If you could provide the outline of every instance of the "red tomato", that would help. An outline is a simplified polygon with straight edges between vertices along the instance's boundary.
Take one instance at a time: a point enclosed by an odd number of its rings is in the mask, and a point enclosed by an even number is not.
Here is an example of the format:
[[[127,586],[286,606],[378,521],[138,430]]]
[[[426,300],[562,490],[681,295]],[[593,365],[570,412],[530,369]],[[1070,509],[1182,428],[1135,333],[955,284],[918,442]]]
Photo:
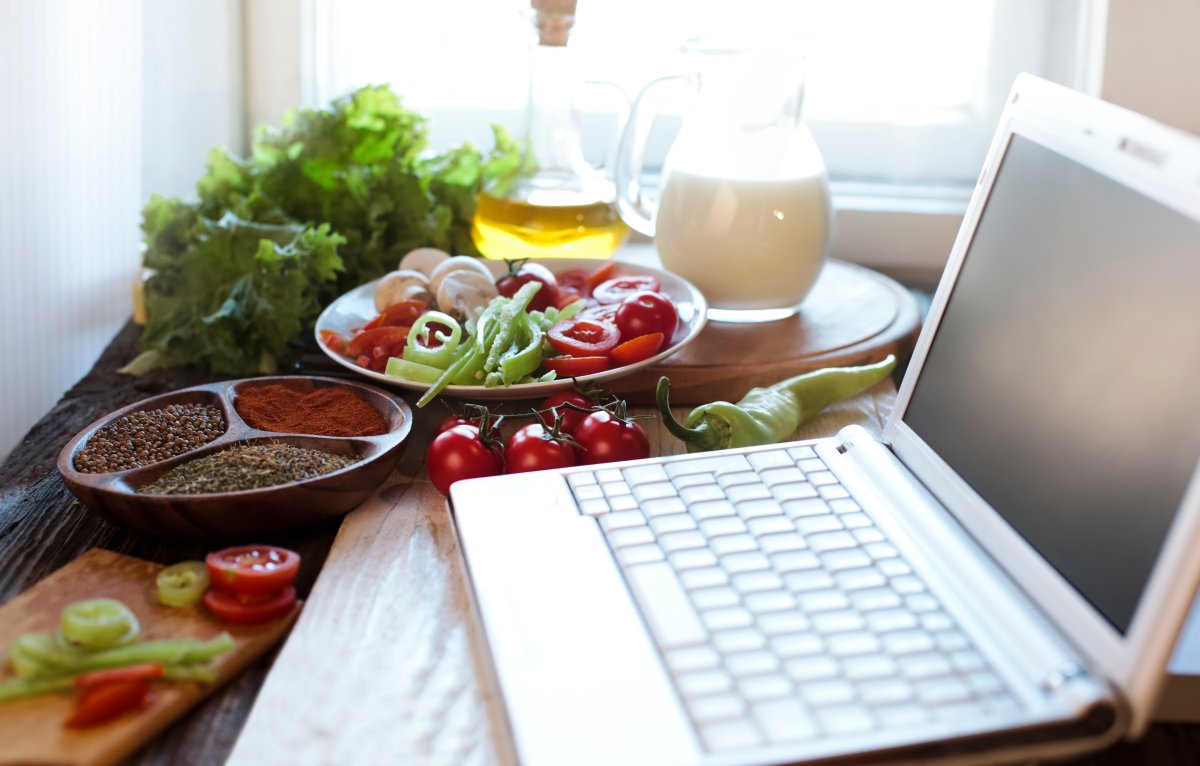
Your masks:
[[[289,586],[271,594],[240,596],[234,593],[211,587],[203,597],[204,606],[223,622],[234,624],[258,624],[274,620],[290,614],[297,601],[295,588]]]
[[[368,353],[375,346],[383,346],[394,349],[398,345],[402,346],[406,339],[409,331],[408,327],[377,327],[373,329],[361,331],[350,340],[347,346],[347,354],[355,356]]]
[[[590,274],[587,270],[580,268],[572,268],[554,273],[560,289],[560,293],[564,290],[568,289],[573,291],[584,297],[590,296],[591,287],[588,283]]]
[[[480,422],[477,418],[472,418],[462,415],[451,413],[444,418],[439,425],[437,431],[439,434],[455,426],[462,425],[468,426],[480,430]],[[492,418],[490,430],[494,439],[497,435],[497,428],[498,418]]]
[[[64,725],[73,728],[84,728],[104,723],[132,710],[144,708],[150,702],[152,695],[150,685],[144,681],[121,681],[97,685],[89,688],[81,695],[73,713]]]
[[[614,276],[616,272],[616,263],[610,260],[598,268],[587,277],[586,284],[588,297],[590,297],[598,285],[606,281]]]
[[[668,344],[673,337],[678,323],[678,313],[670,299],[660,293],[645,291],[639,291],[625,298],[620,304],[616,313],[616,323],[623,339],[631,339],[644,335],[655,333],[662,333]]]
[[[411,327],[426,309],[425,302],[417,300],[405,300],[387,307],[378,317],[380,326],[386,326]]]
[[[648,291],[657,292],[660,287],[659,279],[650,275],[627,275],[609,279],[594,288],[592,296],[598,303],[603,304],[619,303],[627,297],[639,291]]]
[[[207,554],[206,561],[210,582],[213,588],[247,596],[273,594],[292,584],[299,570],[300,555],[290,550],[268,545],[248,545],[227,548]]]
[[[110,683],[125,682],[147,681],[163,677],[164,669],[160,663],[144,663],[139,664],[93,671],[76,676],[74,680],[75,688],[88,688]]]
[[[589,306],[576,315],[576,318],[582,319],[603,320],[615,324],[616,312],[620,304],[594,304]]]
[[[355,361],[358,366],[366,368],[369,368],[372,360],[368,355],[360,354]]]
[[[325,345],[336,353],[343,355],[348,354],[347,346],[348,340],[342,335],[334,331],[322,329],[320,333],[322,341]]]
[[[584,409],[591,409],[593,406],[592,402],[578,392],[569,390],[553,394],[542,402],[538,409],[542,411],[550,410],[563,404],[568,403]],[[573,434],[578,425],[588,415],[566,407],[561,407],[557,411],[561,416],[560,428],[562,432]],[[546,413],[546,420],[551,421],[555,418],[552,414]]]
[[[450,486],[455,482],[464,479],[498,475],[504,471],[504,454],[497,448],[483,441],[478,427],[474,425],[456,425],[438,434],[431,443],[426,456],[427,470],[431,482],[441,494],[448,497]]]
[[[549,432],[538,422],[523,427],[513,434],[508,441],[505,448],[507,473],[512,473],[543,470],[568,467],[576,465],[578,460],[577,451],[574,446]]]
[[[515,271],[500,278],[497,282],[497,288],[501,296],[511,297],[525,284],[532,281],[540,282],[542,286],[533,297],[527,309],[542,311],[551,306],[555,306],[558,299],[558,284],[554,274],[545,267],[536,263],[525,263]]]
[[[618,345],[620,337],[617,326],[604,320],[598,320],[573,318],[556,322],[548,331],[546,337],[551,346],[563,354],[580,357],[605,355]]]
[[[586,356],[582,357],[560,356],[558,357],[547,357],[543,359],[543,366],[549,371],[555,371],[558,378],[571,378],[584,376],[605,371],[610,368],[610,360],[605,356]]]
[[[559,290],[559,297],[555,307],[561,310],[575,302],[584,298],[583,294],[572,288],[565,288],[560,285]]]
[[[618,419],[607,411],[599,410],[587,416],[576,431],[574,437],[579,445],[582,464],[593,464],[627,460],[644,459],[650,456],[649,440],[644,430],[636,421]]]
[[[651,357],[659,351],[663,344],[664,338],[662,333],[657,332],[639,336],[620,344],[609,353],[612,359],[622,365],[629,365]]]

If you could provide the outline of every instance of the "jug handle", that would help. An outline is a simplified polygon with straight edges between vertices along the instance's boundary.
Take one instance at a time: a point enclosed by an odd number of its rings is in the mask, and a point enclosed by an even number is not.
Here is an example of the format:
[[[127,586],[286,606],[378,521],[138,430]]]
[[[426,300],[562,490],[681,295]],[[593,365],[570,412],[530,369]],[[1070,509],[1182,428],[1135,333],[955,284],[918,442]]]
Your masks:
[[[635,99],[618,148],[615,177],[618,209],[622,219],[630,228],[652,239],[655,234],[656,203],[643,194],[641,179],[644,168],[646,142],[653,122],[653,114],[648,119],[644,114],[648,94],[660,86],[683,79],[682,75],[671,75],[653,80],[643,87]]]
[[[618,85],[609,81],[597,80],[586,80],[583,85],[590,87],[607,89],[620,97],[616,101],[618,107],[615,114],[616,120],[615,128],[610,140],[606,141],[603,159],[599,166],[594,166],[597,171],[603,171],[609,179],[614,178],[620,139],[628,120],[631,107],[631,101],[627,93]]]

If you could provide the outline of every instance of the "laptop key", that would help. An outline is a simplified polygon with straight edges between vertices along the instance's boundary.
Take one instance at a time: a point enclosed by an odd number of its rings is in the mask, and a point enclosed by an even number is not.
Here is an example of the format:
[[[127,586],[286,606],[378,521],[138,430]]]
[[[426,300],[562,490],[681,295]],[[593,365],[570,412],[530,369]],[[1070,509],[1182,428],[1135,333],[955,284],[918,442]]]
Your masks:
[[[621,471],[625,481],[633,488],[639,485],[669,481],[669,476],[663,465],[650,464],[628,467]]]
[[[767,486],[771,487],[782,484],[800,483],[806,481],[806,476],[798,469],[790,465],[786,467],[775,468],[761,472],[761,481]]]
[[[690,595],[693,603],[697,609],[702,611],[712,609],[735,606],[740,603],[740,596],[733,588],[726,586],[717,586],[692,591]]]
[[[617,559],[622,566],[627,566],[652,562],[663,561],[665,556],[661,548],[656,544],[649,544],[645,545],[636,545],[624,547],[617,550]]]
[[[794,532],[798,526],[783,515],[774,515],[750,519],[747,523],[748,530],[756,537],[760,538],[778,533]]]
[[[643,526],[618,528],[608,534],[609,543],[614,548],[619,548],[630,545],[653,543],[657,539],[654,533],[649,527]]]
[[[767,645],[766,639],[757,629],[743,628],[724,630],[713,634],[712,639],[714,645],[723,653],[729,653],[760,649]]]
[[[750,571],[733,575],[732,580],[734,587],[745,596],[764,591],[779,591],[783,586],[783,582],[777,574],[770,571]]]
[[[795,550],[802,550],[807,548],[807,544],[802,536],[795,532],[786,532],[777,534],[769,534],[758,538],[759,547],[764,553],[771,554]],[[774,519],[783,517],[768,517]]]
[[[749,676],[776,673],[781,667],[780,661],[771,651],[759,650],[739,652],[730,654],[725,657],[725,666],[730,673],[739,678]]]
[[[714,566],[684,571],[679,574],[679,578],[684,587],[690,590],[726,585],[729,581],[729,576],[723,569]]]
[[[770,563],[764,554],[756,551],[749,551],[729,554],[721,556],[721,564],[731,575],[737,573],[770,569]]]
[[[846,703],[854,700],[856,693],[854,685],[842,678],[817,681],[811,681],[800,686],[799,690],[802,698],[812,707],[816,708]]]
[[[782,503],[782,508],[787,516],[794,519],[802,517],[833,513],[826,502],[818,498],[808,498],[787,500]]]
[[[667,557],[673,567],[680,572],[691,569],[718,565],[718,560],[715,554],[710,550],[702,548],[680,550],[672,553]]]
[[[839,735],[864,732],[874,728],[874,718],[865,706],[854,704],[845,705],[817,710],[815,714],[822,729],[827,733],[833,735]]]
[[[678,646],[703,642],[707,637],[707,633],[674,571],[664,561],[627,567],[624,572],[660,647],[667,649]]]
[[[601,499],[605,496],[601,487],[595,483],[588,485],[583,485],[573,488],[573,492],[576,499],[581,502],[586,500]]]
[[[692,504],[701,502],[721,500],[726,498],[726,492],[715,484],[705,484],[703,485],[686,487],[678,491],[679,497],[687,504]]]
[[[811,623],[806,616],[793,611],[765,614],[760,616],[758,620],[759,627],[767,636],[774,636],[792,633],[801,633],[810,629]]]
[[[768,613],[795,610],[796,602],[793,596],[784,590],[765,590],[767,591],[749,593],[745,595],[744,602],[747,608],[753,613],[760,616]]]
[[[659,538],[659,543],[665,551],[672,552],[696,548],[704,548],[706,544],[705,538],[696,530],[663,533]]]
[[[668,533],[689,530],[693,530],[697,528],[695,520],[689,515],[685,513],[677,513],[666,515],[656,516],[650,519],[649,526],[657,535],[664,535]]]
[[[707,749],[711,751],[723,751],[756,746],[762,744],[762,737],[757,728],[745,721],[725,721],[706,725],[701,730],[701,737]]]
[[[784,663],[785,669],[790,677],[803,689],[809,683],[816,680],[836,677],[840,671],[840,667],[835,660],[827,656],[817,654],[789,659]]]
[[[693,474],[682,474],[671,479],[672,484],[677,488],[681,490],[685,488],[706,485],[712,486],[717,483],[716,477],[708,473],[697,473]]]
[[[600,499],[578,500],[579,511],[584,515],[591,516],[599,516],[609,513],[612,509],[607,501]]]
[[[668,651],[664,654],[669,668],[676,673],[691,671],[712,669],[720,667],[721,661],[720,655],[709,646],[691,646]]]
[[[809,551],[788,551],[772,555],[771,559],[774,569],[781,574],[790,572],[807,570],[820,568],[821,563],[817,556]]]
[[[817,459],[815,450],[810,446],[798,446],[789,448],[787,451],[791,458],[798,463],[803,460],[812,459]]]
[[[722,536],[712,539],[709,544],[709,548],[719,556],[723,556],[738,553],[757,551],[757,543],[753,537],[748,534],[738,534]]]
[[[720,476],[721,474],[751,471],[751,466],[743,455],[734,454],[717,456],[668,461],[661,465],[667,476],[674,477],[689,473],[709,473]]]
[[[784,449],[767,451],[753,452],[746,455],[747,460],[755,470],[761,473],[773,468],[795,468],[795,462]]]
[[[699,526],[700,530],[710,539],[724,535],[743,533],[747,532],[747,527],[744,521],[736,516],[727,516],[701,520]]]
[[[709,630],[713,632],[733,628],[741,628],[753,625],[754,619],[750,612],[744,608],[738,606],[707,610],[701,613],[701,619]]]
[[[719,517],[734,516],[737,512],[733,504],[727,500],[718,500],[714,501],[698,503],[689,509],[690,514],[697,519],[706,519]],[[682,507],[682,501],[676,499]]]
[[[768,739],[773,742],[788,742],[808,739],[818,734],[818,728],[810,711],[796,699],[783,699],[774,701],[756,704],[751,708],[755,720],[759,723]]]
[[[610,513],[600,518],[599,523],[602,529],[606,532],[625,527],[645,526],[646,520],[642,513],[638,511],[625,511],[618,512]]]
[[[744,678],[738,681],[737,687],[744,699],[751,703],[786,697],[794,693],[794,686],[787,677],[780,675],[761,675]]]
[[[836,532],[826,532],[818,534],[813,534],[807,537],[807,541],[812,549],[819,553],[836,550],[857,548],[857,542],[849,533],[842,531]]]
[[[700,670],[683,673],[676,676],[676,682],[681,693],[688,697],[694,697],[730,691],[734,685],[732,677],[722,669],[715,669],[711,670]]]
[[[660,482],[631,485],[633,495],[641,502],[646,502],[650,500],[663,498],[676,497],[677,493],[673,485],[669,482],[664,480]]]
[[[739,718],[745,715],[747,709],[744,701],[738,696],[731,694],[717,694],[689,700],[688,705],[689,711],[695,720],[700,723],[704,723]]]
[[[789,501],[811,499],[817,499],[819,496],[818,488],[814,485],[808,482],[796,482],[798,483],[779,484],[772,487],[771,492],[774,498],[781,503],[785,503]]]
[[[731,473],[722,474],[716,478],[718,484],[723,488],[727,488],[739,485],[750,484],[757,484],[761,483],[757,473],[750,471]]]
[[[795,529],[806,536],[827,532],[842,530],[844,526],[837,516],[829,514],[797,518],[792,521]],[[852,547],[854,543],[852,542],[848,545],[844,545],[841,547]],[[815,544],[814,549],[821,550]]]

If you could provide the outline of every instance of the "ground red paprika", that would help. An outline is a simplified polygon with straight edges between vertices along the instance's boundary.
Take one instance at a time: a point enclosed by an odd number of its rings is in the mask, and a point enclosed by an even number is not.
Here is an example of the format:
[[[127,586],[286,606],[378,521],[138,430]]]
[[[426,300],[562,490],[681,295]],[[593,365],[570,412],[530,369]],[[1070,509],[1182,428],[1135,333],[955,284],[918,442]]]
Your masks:
[[[235,401],[235,409],[249,425],[260,430],[284,433],[299,433],[330,436],[364,436],[384,434],[387,430],[387,424],[382,415],[359,393],[348,387],[336,385],[317,387],[309,381],[298,380],[293,382],[246,386],[239,391]]]

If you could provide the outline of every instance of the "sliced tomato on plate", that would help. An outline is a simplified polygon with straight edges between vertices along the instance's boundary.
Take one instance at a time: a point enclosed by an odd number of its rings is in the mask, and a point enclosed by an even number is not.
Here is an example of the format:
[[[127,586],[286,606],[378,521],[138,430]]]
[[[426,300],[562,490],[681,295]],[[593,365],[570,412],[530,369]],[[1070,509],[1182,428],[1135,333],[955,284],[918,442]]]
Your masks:
[[[206,558],[210,581],[213,588],[244,595],[255,595],[272,594],[291,585],[294,581],[299,569],[301,555],[290,550],[270,545],[248,545],[232,547],[210,553]]]
[[[94,726],[111,720],[127,712],[145,707],[150,701],[152,694],[150,686],[146,681],[119,681],[92,686],[85,690],[81,696],[71,717],[67,720],[65,726],[72,728],[84,728]]]
[[[611,357],[622,366],[636,363],[653,356],[663,347],[664,337],[662,332],[657,332],[636,337],[622,343],[615,347],[610,353]]]
[[[642,291],[658,292],[660,285],[659,280],[651,275],[625,275],[609,279],[594,288],[592,296],[598,303],[603,304],[619,303],[629,296]]]
[[[547,370],[556,372],[559,379],[566,378],[579,377],[606,371],[610,366],[610,359],[606,356],[585,356],[581,357],[567,356],[543,358],[543,365]]]
[[[204,596],[203,603],[217,618],[224,622],[232,624],[256,624],[266,622],[286,616],[292,611],[297,601],[296,592],[293,587],[289,586],[272,594],[257,596],[243,596],[230,592],[211,588]]]
[[[340,333],[330,330],[324,329],[320,331],[321,342],[335,352],[341,355],[348,355],[348,340]]]
[[[381,345],[393,348],[405,342],[409,331],[409,327],[401,327],[387,326],[361,331],[352,338],[347,345],[347,354],[354,356],[362,354],[369,354],[371,349]]]
[[[598,285],[613,277],[616,273],[617,265],[615,261],[610,260],[599,267],[589,275],[586,280],[586,285],[589,298]]]
[[[573,318],[556,322],[547,332],[546,337],[550,345],[560,353],[576,357],[603,356],[616,347],[620,339],[620,335],[616,325],[606,320],[599,319]]]

